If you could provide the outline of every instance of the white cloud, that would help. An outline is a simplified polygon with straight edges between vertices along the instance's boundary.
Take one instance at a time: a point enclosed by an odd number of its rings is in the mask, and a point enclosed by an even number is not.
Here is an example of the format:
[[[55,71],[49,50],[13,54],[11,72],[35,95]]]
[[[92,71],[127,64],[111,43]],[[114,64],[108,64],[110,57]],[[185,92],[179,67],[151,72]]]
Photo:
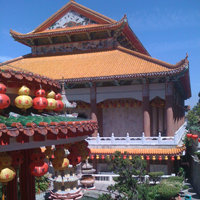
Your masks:
[[[135,30],[143,30],[141,31],[148,30],[163,30],[171,28],[183,27],[196,26],[200,26],[200,13],[198,10],[188,11],[182,10],[180,9],[175,11],[167,9],[163,9],[161,10],[158,8],[154,8],[153,10],[146,12],[148,11],[143,10],[139,10],[128,15],[128,19],[131,27]]]
[[[12,57],[8,56],[0,56],[0,62],[4,62],[8,60],[12,59]]]

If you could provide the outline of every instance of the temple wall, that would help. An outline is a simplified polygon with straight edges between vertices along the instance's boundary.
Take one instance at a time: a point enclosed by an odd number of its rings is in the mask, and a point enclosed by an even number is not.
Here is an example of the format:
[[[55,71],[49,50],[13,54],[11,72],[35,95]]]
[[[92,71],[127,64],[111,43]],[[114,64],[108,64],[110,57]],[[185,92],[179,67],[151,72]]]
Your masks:
[[[130,137],[137,136],[141,137],[142,136],[143,128],[143,122],[142,107],[118,107],[116,108],[103,108],[103,136],[106,137],[110,137],[113,132],[115,136],[120,136],[125,137],[128,131]]]

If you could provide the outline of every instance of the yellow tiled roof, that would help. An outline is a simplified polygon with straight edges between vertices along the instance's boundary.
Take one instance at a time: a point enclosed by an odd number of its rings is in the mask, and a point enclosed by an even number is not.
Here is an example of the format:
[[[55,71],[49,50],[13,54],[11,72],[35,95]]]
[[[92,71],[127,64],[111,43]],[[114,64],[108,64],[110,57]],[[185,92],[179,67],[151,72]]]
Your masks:
[[[30,57],[26,57],[8,62],[10,66],[18,67],[22,69],[27,70],[40,75],[49,77],[55,79],[62,79],[63,76],[66,81],[82,81],[89,78],[92,79],[98,79],[104,77],[112,79],[114,77],[122,77],[126,76],[129,77],[133,75],[137,77],[142,76],[157,76],[168,73],[177,73],[182,70],[183,67],[187,61],[186,59],[175,65],[170,64],[136,52],[126,49],[122,47],[117,47],[116,49],[103,51],[89,52],[79,53],[51,56]]]
[[[91,148],[90,149],[92,154],[112,154],[116,151],[120,151],[123,155],[126,151],[128,153],[126,154],[137,155],[177,155],[182,154],[182,152],[186,149],[185,146],[181,146],[183,147],[177,147],[169,149],[158,149],[160,148],[152,149],[105,149],[97,148],[99,149]]]

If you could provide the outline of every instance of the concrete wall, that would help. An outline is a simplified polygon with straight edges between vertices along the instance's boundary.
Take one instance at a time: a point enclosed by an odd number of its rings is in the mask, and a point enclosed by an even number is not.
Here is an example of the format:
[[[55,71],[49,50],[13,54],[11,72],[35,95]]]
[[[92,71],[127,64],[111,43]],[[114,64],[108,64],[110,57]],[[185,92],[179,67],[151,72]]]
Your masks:
[[[128,132],[130,137],[137,136],[141,137],[143,130],[142,107],[118,107],[116,108],[103,108],[103,129],[104,137],[110,137],[113,132],[115,136],[126,136],[127,132]]]

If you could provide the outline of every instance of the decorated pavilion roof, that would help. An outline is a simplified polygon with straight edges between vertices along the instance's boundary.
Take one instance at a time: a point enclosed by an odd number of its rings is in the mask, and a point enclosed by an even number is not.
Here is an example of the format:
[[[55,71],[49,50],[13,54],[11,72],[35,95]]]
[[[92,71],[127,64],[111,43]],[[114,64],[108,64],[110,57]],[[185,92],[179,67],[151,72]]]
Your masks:
[[[16,138],[16,142],[20,143],[29,142],[29,137],[33,136],[33,141],[44,141],[46,135],[48,141],[49,140],[65,139],[73,137],[88,135],[92,134],[98,127],[97,122],[93,120],[89,120],[78,118],[74,118],[59,116],[45,116],[39,115],[41,116],[30,116],[32,115],[26,116],[19,115],[17,116],[12,116],[8,117],[0,116],[0,145],[9,145],[10,141],[10,138]]]
[[[134,33],[128,24],[126,14],[122,19],[118,21],[113,20],[79,4],[74,1],[71,1],[62,8],[31,32],[24,34],[19,33],[15,31],[11,30],[10,31],[11,36],[17,41],[21,43],[31,47],[36,46],[43,44],[55,44],[60,43],[54,37],[61,37],[62,43],[67,43],[71,42],[71,36],[73,41],[80,41],[73,38],[81,35],[80,34],[88,36],[89,39],[99,37],[94,35],[98,32],[102,34],[100,38],[116,37],[119,42],[123,41],[126,43],[121,46],[125,45],[128,48],[137,51],[146,55],[150,55],[149,54],[140,41]],[[81,41],[85,40],[83,36]],[[92,34],[92,37],[89,35]],[[104,33],[108,32],[108,34]],[[62,38],[65,37],[65,39]]]
[[[118,148],[120,149],[104,148],[105,149],[97,148],[99,149],[90,148],[91,152],[91,154],[112,154],[116,151],[120,151],[123,155],[126,151],[127,153],[125,154],[136,155],[181,155],[186,148],[185,149],[185,146],[178,147],[179,146],[172,148],[161,148],[163,149],[157,148],[151,148],[132,149],[134,148],[128,149],[124,149]]]

